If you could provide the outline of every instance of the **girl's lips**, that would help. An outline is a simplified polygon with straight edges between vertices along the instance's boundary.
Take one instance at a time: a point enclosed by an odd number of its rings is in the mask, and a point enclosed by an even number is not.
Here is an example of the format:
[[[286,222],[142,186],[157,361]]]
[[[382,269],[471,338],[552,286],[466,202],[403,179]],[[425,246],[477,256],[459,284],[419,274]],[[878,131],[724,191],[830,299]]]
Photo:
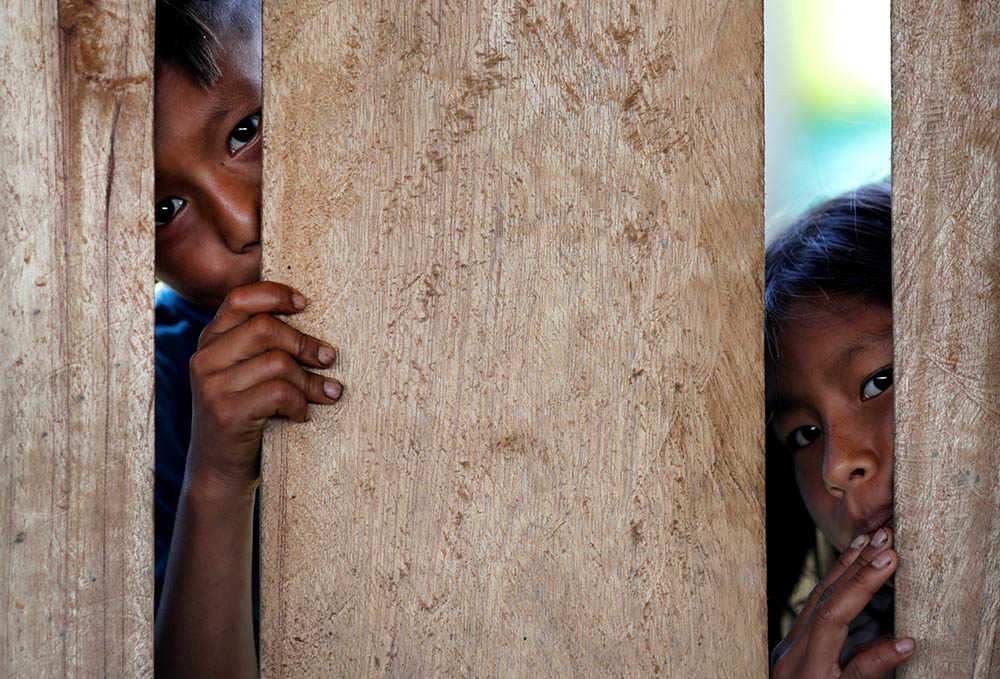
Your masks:
[[[861,532],[870,534],[879,529],[884,527],[891,530],[893,527],[893,509],[891,505],[887,505],[880,508],[867,516],[863,523]]]

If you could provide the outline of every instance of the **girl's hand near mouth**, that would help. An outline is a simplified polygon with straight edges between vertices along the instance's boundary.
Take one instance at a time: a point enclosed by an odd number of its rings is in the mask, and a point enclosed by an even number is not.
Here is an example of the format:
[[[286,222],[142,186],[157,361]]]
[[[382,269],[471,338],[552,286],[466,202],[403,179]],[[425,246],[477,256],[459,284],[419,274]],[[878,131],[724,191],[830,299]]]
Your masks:
[[[880,679],[912,655],[915,645],[912,638],[881,639],[869,645],[841,665],[841,657],[851,622],[859,615],[875,594],[892,576],[898,564],[898,557],[892,548],[892,529],[880,528],[871,536],[859,535],[813,591],[789,633],[772,653],[772,679],[825,679],[839,677],[855,679]]]

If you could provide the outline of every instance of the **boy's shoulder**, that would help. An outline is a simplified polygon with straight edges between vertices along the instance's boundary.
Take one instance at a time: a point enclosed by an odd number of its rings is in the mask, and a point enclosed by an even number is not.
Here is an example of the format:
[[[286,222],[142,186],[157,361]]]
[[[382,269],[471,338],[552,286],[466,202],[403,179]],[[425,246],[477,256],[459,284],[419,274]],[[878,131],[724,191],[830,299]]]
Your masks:
[[[155,290],[154,310],[156,331],[158,340],[162,331],[177,330],[187,326],[200,326],[198,332],[211,321],[214,315],[213,311],[195,304],[185,299],[175,291],[162,283],[157,283]]]
[[[189,395],[189,361],[196,350],[201,332],[213,317],[213,311],[194,304],[159,282],[156,287],[154,308],[155,322],[155,354],[156,384],[158,396]]]

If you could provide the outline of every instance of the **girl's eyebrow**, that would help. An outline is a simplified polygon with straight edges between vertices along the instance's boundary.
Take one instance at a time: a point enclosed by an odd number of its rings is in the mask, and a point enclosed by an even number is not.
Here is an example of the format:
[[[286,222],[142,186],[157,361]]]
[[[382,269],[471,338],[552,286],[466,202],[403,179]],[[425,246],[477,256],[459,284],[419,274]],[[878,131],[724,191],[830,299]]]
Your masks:
[[[883,345],[887,343],[891,343],[892,337],[892,325],[891,322],[874,331],[867,331],[859,333],[855,338],[853,342],[844,348],[838,355],[834,363],[838,370],[842,370],[850,366],[856,359],[858,354],[874,345]]]

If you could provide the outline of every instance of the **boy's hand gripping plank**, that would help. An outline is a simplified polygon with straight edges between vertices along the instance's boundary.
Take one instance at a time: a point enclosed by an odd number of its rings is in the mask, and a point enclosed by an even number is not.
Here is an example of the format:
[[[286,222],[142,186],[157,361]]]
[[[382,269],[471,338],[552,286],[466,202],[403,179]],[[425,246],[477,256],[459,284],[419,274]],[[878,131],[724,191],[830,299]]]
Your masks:
[[[193,409],[192,445],[188,465],[188,475],[204,475],[210,480],[255,488],[259,478],[259,451],[263,427],[271,416],[283,416],[298,422],[308,420],[308,403],[331,404],[341,397],[342,384],[309,371],[302,367],[327,368],[335,361],[336,351],[327,343],[298,331],[271,314],[295,314],[305,307],[305,298],[292,288],[275,282],[260,282],[233,289],[201,336],[198,349],[191,361]]]
[[[156,622],[157,676],[210,677],[257,677],[251,596],[252,509],[259,478],[261,433],[270,416],[283,416],[296,421],[308,420],[308,403],[331,404],[341,397],[342,384],[305,369],[330,367],[337,355],[329,344],[298,331],[272,314],[294,314],[306,307],[306,299],[291,287],[271,282],[258,282],[233,289],[200,337],[199,348],[191,360],[193,407],[192,437],[170,553],[160,610]]]
[[[814,589],[787,636],[775,649],[772,655],[772,679],[779,679],[880,679],[910,656],[914,647],[912,639],[881,639],[860,650],[842,669],[841,656],[851,622],[858,616],[879,589],[890,579],[898,564],[898,558],[892,547],[891,529],[881,528],[869,539],[867,535],[858,536],[823,579]]]

